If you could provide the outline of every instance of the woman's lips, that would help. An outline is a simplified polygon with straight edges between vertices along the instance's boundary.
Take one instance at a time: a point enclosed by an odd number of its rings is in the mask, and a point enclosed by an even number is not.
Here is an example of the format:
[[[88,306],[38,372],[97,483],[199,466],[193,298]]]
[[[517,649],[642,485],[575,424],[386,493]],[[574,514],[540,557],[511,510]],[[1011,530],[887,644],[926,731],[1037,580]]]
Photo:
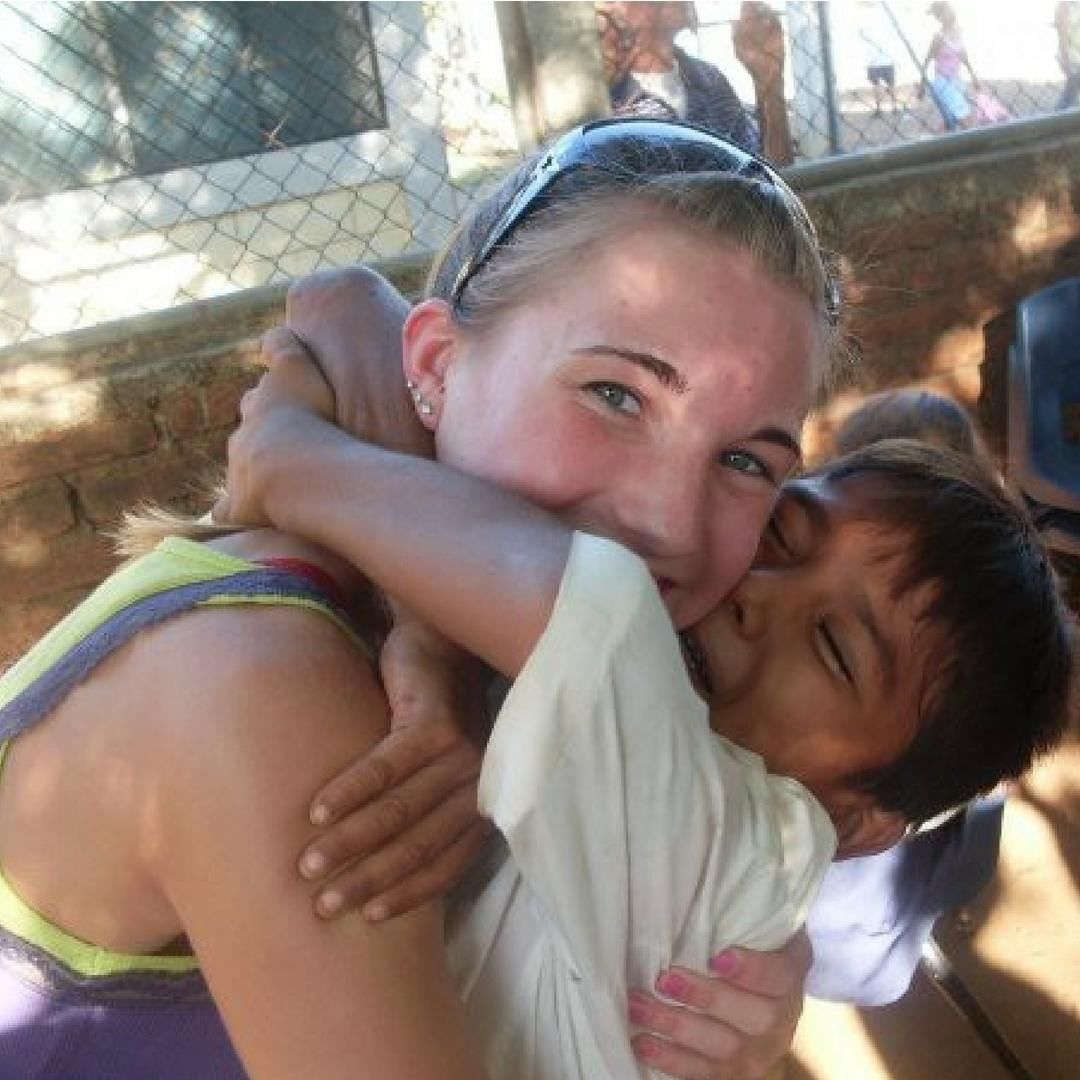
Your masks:
[[[669,578],[653,574],[653,577],[661,596],[665,596],[674,588],[676,584],[674,580]]]

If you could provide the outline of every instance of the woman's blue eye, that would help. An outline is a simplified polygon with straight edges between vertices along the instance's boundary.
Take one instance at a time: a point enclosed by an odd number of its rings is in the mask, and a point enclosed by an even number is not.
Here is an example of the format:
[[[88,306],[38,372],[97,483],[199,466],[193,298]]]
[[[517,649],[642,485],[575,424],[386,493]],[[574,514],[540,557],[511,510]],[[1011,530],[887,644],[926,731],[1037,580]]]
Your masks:
[[[721,462],[725,467],[748,475],[759,476],[771,482],[775,482],[772,471],[766,463],[759,457],[747,451],[739,450],[724,451],[721,457]]]
[[[641,413],[642,403],[639,397],[632,391],[618,383],[608,382],[599,382],[588,385],[587,389],[614,411],[630,415],[637,415]]]

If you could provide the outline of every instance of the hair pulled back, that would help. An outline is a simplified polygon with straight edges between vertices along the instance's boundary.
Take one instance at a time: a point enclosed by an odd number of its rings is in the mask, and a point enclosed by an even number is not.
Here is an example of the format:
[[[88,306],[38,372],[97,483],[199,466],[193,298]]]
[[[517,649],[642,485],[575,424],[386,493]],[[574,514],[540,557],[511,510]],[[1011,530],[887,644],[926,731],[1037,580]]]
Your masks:
[[[534,155],[516,167],[486,199],[479,201],[433,262],[427,292],[452,304],[455,321],[466,328],[483,329],[503,312],[524,303],[539,284],[568,267],[590,246],[626,228],[628,210],[649,205],[668,212],[750,254],[764,270],[797,287],[810,301],[818,323],[823,354],[832,360],[837,330],[827,303],[832,278],[803,207],[793,208],[794,196],[762,178],[721,171],[709,155],[682,145],[640,136],[629,123],[625,134],[609,141],[598,161],[558,176],[506,242],[498,245],[455,300],[454,285],[462,266],[475,254],[516,194],[522,189],[541,154]],[[723,282],[717,282],[717,292],[722,296]]]

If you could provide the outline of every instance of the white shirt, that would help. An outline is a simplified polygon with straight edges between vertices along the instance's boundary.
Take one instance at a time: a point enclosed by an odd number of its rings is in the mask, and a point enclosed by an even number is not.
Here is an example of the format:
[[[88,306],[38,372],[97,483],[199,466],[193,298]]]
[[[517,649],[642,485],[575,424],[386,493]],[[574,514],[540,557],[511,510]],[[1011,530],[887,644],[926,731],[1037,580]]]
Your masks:
[[[677,67],[660,72],[631,72],[631,77],[639,90],[649,93],[667,103],[680,119],[686,119],[688,110],[688,95],[686,86]]]
[[[729,944],[774,950],[798,928],[835,848],[835,832],[819,803],[794,780],[767,775],[759,758],[711,732],[706,706],[691,687],[674,631],[644,562],[610,541],[577,534],[550,623],[503,704],[483,762],[479,804],[507,840],[510,856],[447,930],[450,961],[494,1080],[595,1080],[658,1076],[632,1057],[627,1003],[630,986],[650,987],[661,969],[673,963],[704,971],[710,956]]]

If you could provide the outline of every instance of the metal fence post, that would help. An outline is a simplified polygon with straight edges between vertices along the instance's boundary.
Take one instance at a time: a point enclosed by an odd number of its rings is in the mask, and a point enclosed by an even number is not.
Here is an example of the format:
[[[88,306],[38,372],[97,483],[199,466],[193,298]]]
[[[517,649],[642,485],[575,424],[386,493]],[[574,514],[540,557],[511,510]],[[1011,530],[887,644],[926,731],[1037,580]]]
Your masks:
[[[495,5],[502,39],[515,123],[522,150],[530,150],[551,135],[588,119],[607,114],[610,110],[608,90],[601,69],[593,4],[573,2],[506,2],[499,0]]]
[[[829,5],[825,3],[816,4],[819,30],[821,66],[821,77],[823,81],[830,153],[835,155],[842,152],[840,132],[835,70],[833,60]]]

